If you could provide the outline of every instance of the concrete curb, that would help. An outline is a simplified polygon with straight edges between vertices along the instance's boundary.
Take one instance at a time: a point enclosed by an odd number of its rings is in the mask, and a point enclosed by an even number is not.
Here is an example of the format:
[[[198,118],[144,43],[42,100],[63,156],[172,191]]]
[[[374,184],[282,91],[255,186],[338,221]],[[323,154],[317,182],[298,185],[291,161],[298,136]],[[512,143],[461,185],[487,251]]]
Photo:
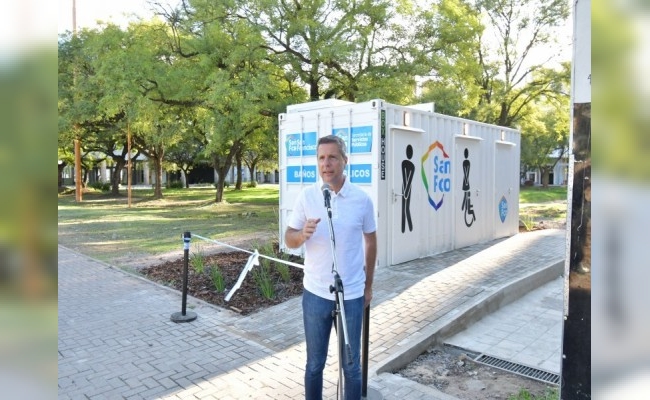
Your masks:
[[[381,374],[388,373],[403,367],[412,361],[429,348],[435,345],[443,343],[444,339],[453,335],[463,330],[483,317],[516,300],[531,291],[551,281],[564,273],[564,260],[560,260],[554,263],[541,268],[509,284],[503,286],[485,297],[478,298],[463,310],[456,310],[430,326],[414,338],[407,341],[404,345],[404,350],[389,357],[379,364],[369,368],[369,380]]]

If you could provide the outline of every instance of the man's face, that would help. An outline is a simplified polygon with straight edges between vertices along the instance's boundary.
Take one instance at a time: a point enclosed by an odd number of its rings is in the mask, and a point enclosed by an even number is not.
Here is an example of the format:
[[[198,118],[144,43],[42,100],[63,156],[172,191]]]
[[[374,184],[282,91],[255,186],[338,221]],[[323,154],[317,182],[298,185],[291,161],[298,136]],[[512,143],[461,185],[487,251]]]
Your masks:
[[[343,181],[343,173],[346,164],[346,160],[339,151],[337,144],[333,143],[323,143],[318,146],[317,152],[319,171],[319,173],[324,183],[328,183],[335,188],[339,188]]]

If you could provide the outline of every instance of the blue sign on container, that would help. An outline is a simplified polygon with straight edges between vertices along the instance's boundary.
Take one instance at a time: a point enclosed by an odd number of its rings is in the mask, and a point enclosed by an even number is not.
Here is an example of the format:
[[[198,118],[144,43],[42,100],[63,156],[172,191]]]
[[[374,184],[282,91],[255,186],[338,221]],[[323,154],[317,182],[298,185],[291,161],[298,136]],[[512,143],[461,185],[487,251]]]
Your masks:
[[[317,166],[313,165],[314,166],[303,166],[302,169],[302,182],[305,183],[315,183],[317,180],[318,175],[317,170]]]
[[[334,128],[336,129],[332,129],[332,134],[339,137],[343,139],[346,145],[347,152],[350,152],[349,130],[348,128]]]
[[[315,183],[317,179],[317,170],[316,166],[288,166],[286,172],[287,170],[287,183]]]
[[[302,144],[301,135],[298,133],[294,134],[290,134],[286,135],[285,144],[287,157],[301,157],[301,146]]]
[[[372,180],[372,164],[350,164],[349,167],[348,175],[350,178],[350,182],[354,183],[363,184],[370,184]]]
[[[351,142],[350,153],[370,153],[372,149],[372,126],[361,126],[357,127],[351,127]]]
[[[317,132],[304,132],[302,139],[302,156],[311,156],[317,154]]]

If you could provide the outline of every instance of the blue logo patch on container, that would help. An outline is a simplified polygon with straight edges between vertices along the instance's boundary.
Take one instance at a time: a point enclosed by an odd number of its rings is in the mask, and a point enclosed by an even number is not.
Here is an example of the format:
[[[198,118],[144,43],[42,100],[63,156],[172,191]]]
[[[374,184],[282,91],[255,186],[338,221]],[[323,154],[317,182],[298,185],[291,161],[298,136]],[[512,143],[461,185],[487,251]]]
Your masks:
[[[506,196],[502,196],[498,206],[499,215],[502,223],[504,223],[508,213],[508,203],[505,197]]]
[[[349,153],[370,153],[372,149],[372,126],[362,126],[358,127],[351,127],[351,146],[349,149]]]
[[[350,179],[350,182],[360,184],[370,184],[372,181],[372,164],[350,164],[348,171],[348,175]]]
[[[302,150],[302,143],[301,134],[297,133],[295,134],[290,134],[286,135],[285,144],[287,157],[300,157]]]
[[[336,129],[332,129],[332,135],[337,136],[343,139],[346,145],[347,152],[349,153],[350,146],[349,135],[349,129],[347,128],[334,128]]]

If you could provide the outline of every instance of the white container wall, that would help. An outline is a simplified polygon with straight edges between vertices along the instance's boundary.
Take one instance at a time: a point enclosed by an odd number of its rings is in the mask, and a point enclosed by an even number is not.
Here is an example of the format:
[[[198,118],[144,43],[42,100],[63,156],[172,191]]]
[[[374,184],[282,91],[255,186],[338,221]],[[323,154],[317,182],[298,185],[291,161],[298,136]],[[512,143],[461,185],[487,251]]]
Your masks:
[[[296,197],[305,185],[321,183],[317,168],[316,149],[318,138],[332,134],[343,136],[348,146],[348,179],[363,188],[374,201],[378,230],[378,266],[392,265],[470,245],[516,234],[518,230],[520,133],[514,130],[434,113],[431,106],[399,106],[377,99],[362,103],[354,103],[337,100],[324,100],[287,107],[287,113],[279,115],[280,181],[280,249],[299,255],[303,250],[287,249],[284,243],[284,232]]]

